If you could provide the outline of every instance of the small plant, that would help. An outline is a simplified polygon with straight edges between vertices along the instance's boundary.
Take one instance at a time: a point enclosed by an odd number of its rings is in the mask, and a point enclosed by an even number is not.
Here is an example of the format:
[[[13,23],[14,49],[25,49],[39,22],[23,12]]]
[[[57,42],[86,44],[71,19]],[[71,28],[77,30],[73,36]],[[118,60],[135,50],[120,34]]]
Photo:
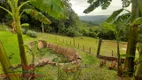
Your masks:
[[[26,34],[28,30],[26,29],[22,29],[22,34]]]
[[[58,58],[53,58],[52,61],[54,62],[65,63],[69,62],[67,61],[69,60],[62,55],[58,55]]]
[[[26,34],[27,36],[35,38],[37,37],[37,33],[34,31],[28,30]]]
[[[77,30],[72,27],[70,27],[66,29],[66,35],[69,36],[73,37],[76,36],[80,36],[81,35]]]
[[[7,26],[0,24],[0,31],[5,31],[7,27]]]
[[[28,30],[29,26],[29,24],[27,23],[25,23],[20,26],[23,28],[22,31],[23,34],[26,34]]]

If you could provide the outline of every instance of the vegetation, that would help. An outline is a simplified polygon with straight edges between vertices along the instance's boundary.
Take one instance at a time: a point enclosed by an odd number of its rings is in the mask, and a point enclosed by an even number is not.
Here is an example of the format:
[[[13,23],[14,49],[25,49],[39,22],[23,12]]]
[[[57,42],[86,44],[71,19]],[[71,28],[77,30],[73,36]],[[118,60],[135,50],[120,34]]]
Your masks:
[[[108,66],[103,67],[105,68],[100,68],[99,65],[100,60],[90,54],[87,53],[82,51],[82,47],[79,48],[81,49],[77,49],[78,53],[81,57],[83,61],[82,62],[82,66],[80,76],[79,74],[79,79],[96,79],[94,80],[100,79],[113,80],[117,80],[117,76],[115,71],[111,70],[108,70]],[[7,54],[8,57],[9,55],[10,57],[11,53],[15,53],[14,54],[10,60],[11,64],[13,64],[13,66],[15,66],[20,63],[20,59],[18,53],[19,53],[17,41],[16,35],[6,31],[2,31],[1,33],[0,31],[0,40],[2,40],[3,45]],[[48,79],[46,80],[53,79],[57,79],[57,74],[58,70],[57,67],[50,65],[45,65],[47,66],[36,68],[34,73],[40,76],[36,78],[39,79],[44,79],[42,80]],[[23,35],[24,42],[27,44],[30,42],[41,39],[46,40],[49,42],[54,43],[61,46],[65,46],[68,47],[73,48],[73,44],[70,46],[64,43],[61,42],[63,41],[56,41],[55,37],[56,35],[49,34],[45,33],[37,33],[38,37],[36,38],[32,38],[25,35]],[[96,45],[91,45],[93,44],[88,45],[89,43],[90,42],[94,44],[96,44],[96,39],[91,38],[87,37],[83,37],[83,40],[81,39],[82,37],[77,37],[75,38],[76,42],[80,42],[80,45],[85,45],[87,50],[87,47],[89,47],[89,46],[95,49],[95,50],[92,51],[95,56],[96,49]],[[116,42],[114,41],[109,41],[105,40],[103,45],[101,53],[102,55],[111,56],[111,53],[106,54],[106,52],[108,52],[112,50],[116,44]],[[43,58],[41,57],[47,58],[53,60],[51,59],[57,58],[57,54],[56,56],[55,53],[48,49],[41,49],[43,50],[39,51],[38,52],[35,56],[39,57]],[[71,73],[67,74],[63,71],[61,69],[61,77],[65,79],[68,74],[68,80],[73,78],[75,74],[76,73]],[[63,39],[66,40],[70,41],[73,40],[72,38],[64,36],[57,36],[58,39],[63,40]],[[27,48],[26,47],[27,56],[29,63],[30,64],[32,60],[32,56],[29,52]],[[120,45],[121,45],[121,48],[126,44],[122,42]],[[108,44],[112,44],[111,46],[107,48],[106,48]],[[39,77],[42,76],[43,73],[44,77]],[[13,42],[9,42],[12,40],[13,40]],[[106,75],[104,76],[102,78],[102,75]],[[111,73],[111,75],[107,74],[110,73]],[[120,51],[123,52],[123,50]],[[37,60],[38,59],[34,60],[37,61]],[[108,63],[107,66],[109,63],[108,61]],[[17,70],[20,71],[22,70]],[[107,49],[109,48],[109,50]],[[65,61],[64,59],[63,61]],[[85,66],[86,64],[86,68]],[[90,73],[91,71],[91,75]],[[42,35],[44,36],[41,36]],[[6,37],[3,37],[4,36]],[[11,37],[8,37],[9,36]],[[36,53],[36,50],[35,51]]]
[[[113,12],[111,16],[94,16],[102,19],[96,21],[93,16],[89,16],[92,17],[88,19],[82,16],[78,16],[71,7],[70,0],[5,0],[1,0],[0,3],[0,59],[1,69],[0,73],[4,73],[4,79],[15,80],[23,79],[30,80],[36,79],[39,80],[41,79],[46,80],[78,80],[115,80],[126,77],[128,79],[142,80],[142,68],[142,54],[142,7],[142,0],[122,0],[122,8]],[[44,44],[39,42],[34,44],[34,48],[30,48],[29,44],[27,43],[39,40],[44,40],[48,42],[53,43],[60,46],[64,46],[68,48],[72,48],[76,49],[77,54],[73,56],[69,56],[73,61],[74,56],[78,59],[74,62],[69,60],[64,56],[60,54],[57,54],[51,50],[53,49],[45,48],[39,49],[39,46],[50,46],[45,42]],[[86,0],[91,5],[83,11],[87,14],[91,12],[97,8],[100,7],[105,10],[111,4],[112,0]],[[101,47],[100,56],[102,56],[101,60],[96,57],[97,46],[99,38],[103,39]],[[131,11],[125,9],[131,5]],[[47,61],[43,61],[44,59],[48,59]],[[107,70],[111,68],[113,70]],[[116,75],[116,70],[117,72],[118,75]],[[69,52],[65,54],[70,54]],[[117,68],[115,67],[117,64]],[[122,12],[125,11],[125,13]]]
[[[7,1],[11,9],[11,11],[10,11],[7,9],[1,6],[0,7],[0,8],[4,10],[10,14],[13,20],[13,24],[12,27],[17,29],[16,30],[19,46],[20,54],[20,55],[22,66],[23,72],[23,76],[24,78],[27,72],[28,71],[23,68],[28,66],[28,64],[25,51],[24,46],[24,44],[22,34],[21,27],[20,18],[22,14],[22,12],[20,13],[21,8],[26,4],[30,2],[30,1],[27,1],[20,4],[22,5],[18,5],[18,2],[20,1],[16,0],[12,0],[14,1],[9,0]],[[38,13],[33,10],[32,14],[33,13],[32,17],[33,16],[37,16],[41,18],[37,18],[41,21],[46,21],[44,22],[49,23],[49,20],[43,16],[40,16],[43,14]],[[37,4],[33,2],[35,2],[36,1],[31,1],[31,4],[34,3],[35,6]],[[57,4],[60,5],[60,3]]]
[[[134,71],[134,62],[136,49],[137,39],[136,40],[138,33],[137,35],[138,29],[138,25],[141,23],[133,25],[128,25],[129,27],[128,42],[126,56],[125,65],[125,69],[127,73],[129,76],[133,75]],[[132,13],[130,15],[132,16],[128,17],[128,19],[125,24],[130,23],[134,24],[133,23],[133,22],[137,17],[141,17],[140,12],[141,11],[140,2],[139,4],[137,3],[141,1],[137,0],[133,1],[135,0],[133,0],[132,3]],[[103,1],[104,0],[100,1],[98,0],[94,2],[93,0],[88,0],[88,3],[92,4],[83,12],[88,13],[92,11],[96,8],[100,6],[103,8],[101,9],[106,9],[109,5],[111,2],[111,0]],[[110,20],[114,22],[115,18],[113,17],[116,16],[119,14],[119,11],[115,12],[113,13],[115,14],[111,14],[113,15],[109,18],[108,19],[107,21],[111,21]],[[124,8],[129,6],[131,2],[128,0],[123,0],[123,4],[122,7]],[[111,25],[109,24],[110,25],[106,24],[110,27],[111,26],[116,27],[115,25],[111,23]],[[120,39],[116,38],[118,42],[118,44],[119,44],[119,40]],[[118,46],[118,53],[119,51],[119,45]],[[112,29],[114,28],[110,28],[114,31],[116,31]],[[119,59],[118,62],[119,64]],[[138,79],[140,79],[139,77]]]
[[[26,33],[27,36],[35,38],[37,37],[37,33],[34,31],[28,30]]]

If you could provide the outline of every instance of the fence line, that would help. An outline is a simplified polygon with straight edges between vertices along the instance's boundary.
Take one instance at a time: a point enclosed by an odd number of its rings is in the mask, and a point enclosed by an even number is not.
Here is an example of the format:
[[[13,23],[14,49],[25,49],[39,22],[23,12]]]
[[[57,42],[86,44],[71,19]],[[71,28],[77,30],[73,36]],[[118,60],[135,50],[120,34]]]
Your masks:
[[[64,39],[58,38],[60,37],[55,36],[54,39],[52,39],[53,40],[55,40],[57,42],[62,43],[66,45],[71,46],[75,48],[83,51],[83,52],[92,53],[93,53],[92,50],[93,48],[90,47],[87,49],[88,48],[83,45],[82,46],[81,48],[81,44],[76,42],[75,38],[73,38],[73,39],[68,41]],[[51,40],[51,39],[51,38],[50,36],[48,39]]]
[[[103,51],[104,51],[104,49],[102,43],[103,42],[102,39],[99,39],[94,42],[94,44],[89,43],[89,44],[94,45],[95,43],[95,46],[92,46],[92,47],[88,45],[86,46],[85,47],[84,43],[80,43],[77,39],[73,38],[68,39],[66,40],[67,39],[60,37],[62,38],[55,36],[56,37],[49,36],[48,40],[49,39],[50,40],[54,40],[58,43],[66,45],[70,47],[72,47],[76,49],[80,50],[84,52],[91,53],[89,54],[94,53],[97,55],[100,55],[100,52]],[[115,56],[115,52],[113,48],[113,52],[111,49],[111,51],[109,50],[110,52],[109,55],[110,53],[113,58]],[[109,53],[105,51],[105,55],[107,53]],[[107,48],[106,45],[105,48]],[[101,48],[102,46],[102,50]]]

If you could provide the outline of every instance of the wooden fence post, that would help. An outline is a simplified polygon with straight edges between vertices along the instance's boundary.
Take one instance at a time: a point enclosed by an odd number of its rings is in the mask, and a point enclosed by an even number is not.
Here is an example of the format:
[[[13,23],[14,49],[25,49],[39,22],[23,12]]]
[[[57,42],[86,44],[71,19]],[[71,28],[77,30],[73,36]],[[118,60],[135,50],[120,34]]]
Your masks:
[[[60,41],[60,39],[58,38],[59,43]]]
[[[68,45],[68,41],[66,41],[67,46]]]
[[[57,40],[57,34],[56,36],[56,42]]]
[[[56,40],[56,33],[55,35],[55,42]]]
[[[112,52],[112,58],[114,56],[113,53],[113,49]]]
[[[97,57],[100,53],[101,46],[102,42],[102,39],[100,38],[99,40],[97,52]]]
[[[85,48],[83,44],[83,51],[85,51]]]
[[[73,37],[73,45],[75,48],[75,39]]]
[[[89,53],[91,53],[91,47],[89,47]]]
[[[80,47],[78,42],[78,49]]]
[[[71,40],[70,42],[70,47],[71,45]]]

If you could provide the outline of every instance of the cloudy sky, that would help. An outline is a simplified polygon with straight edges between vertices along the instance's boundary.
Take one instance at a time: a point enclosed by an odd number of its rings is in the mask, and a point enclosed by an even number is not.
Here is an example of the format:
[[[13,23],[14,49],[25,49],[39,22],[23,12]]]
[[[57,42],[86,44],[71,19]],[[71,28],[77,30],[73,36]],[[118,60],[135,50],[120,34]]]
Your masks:
[[[112,2],[108,8],[109,9],[104,10],[103,11],[100,7],[96,9],[92,12],[88,14],[84,14],[83,12],[89,5],[87,2],[87,0],[71,0],[70,2],[72,5],[73,10],[79,15],[81,16],[84,15],[108,15],[112,14],[112,12],[121,8],[122,6],[122,1],[120,0],[112,0]],[[130,6],[128,9],[130,10]]]

